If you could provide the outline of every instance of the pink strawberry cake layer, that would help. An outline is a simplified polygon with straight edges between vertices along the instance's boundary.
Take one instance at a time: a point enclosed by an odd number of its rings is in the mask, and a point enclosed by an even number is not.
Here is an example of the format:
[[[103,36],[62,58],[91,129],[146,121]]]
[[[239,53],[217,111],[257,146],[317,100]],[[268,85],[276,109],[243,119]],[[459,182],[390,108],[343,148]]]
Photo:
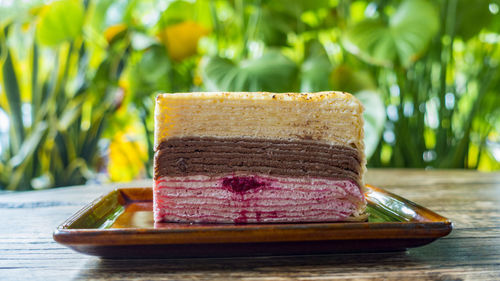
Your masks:
[[[303,222],[344,221],[360,215],[355,213],[360,209],[360,205],[366,204],[364,197],[356,183],[350,180],[338,180],[315,178],[303,178],[277,177],[265,175],[257,175],[233,174],[233,175],[213,177],[202,175],[179,177],[162,177],[155,181],[154,198],[154,207],[155,221],[207,223],[256,223],[295,222],[299,220]]]

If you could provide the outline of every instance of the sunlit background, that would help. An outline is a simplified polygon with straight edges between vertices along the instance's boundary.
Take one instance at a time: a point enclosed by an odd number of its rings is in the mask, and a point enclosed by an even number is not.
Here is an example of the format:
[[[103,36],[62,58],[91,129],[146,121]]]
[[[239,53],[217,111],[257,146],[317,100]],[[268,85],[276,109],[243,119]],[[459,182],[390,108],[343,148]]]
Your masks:
[[[0,189],[15,190],[41,189],[93,182],[126,181],[151,176],[154,95],[160,92],[219,91],[250,91],[305,92],[327,90],[340,90],[354,93],[365,105],[365,140],[370,167],[453,168],[500,170],[500,0],[319,1],[242,1],[80,0],[38,1],[0,0]]]

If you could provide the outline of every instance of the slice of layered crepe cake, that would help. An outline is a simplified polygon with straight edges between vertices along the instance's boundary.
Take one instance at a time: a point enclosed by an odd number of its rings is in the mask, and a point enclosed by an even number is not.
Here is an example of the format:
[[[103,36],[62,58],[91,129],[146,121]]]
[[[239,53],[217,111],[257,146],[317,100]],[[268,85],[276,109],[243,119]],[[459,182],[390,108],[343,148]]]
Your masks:
[[[155,120],[154,198],[154,214],[156,222],[223,223],[324,222],[366,220],[366,203],[363,193],[363,176],[365,169],[363,134],[362,104],[350,94],[338,92],[327,92],[300,94],[290,93],[221,93],[191,93],[161,94],[156,97]]]

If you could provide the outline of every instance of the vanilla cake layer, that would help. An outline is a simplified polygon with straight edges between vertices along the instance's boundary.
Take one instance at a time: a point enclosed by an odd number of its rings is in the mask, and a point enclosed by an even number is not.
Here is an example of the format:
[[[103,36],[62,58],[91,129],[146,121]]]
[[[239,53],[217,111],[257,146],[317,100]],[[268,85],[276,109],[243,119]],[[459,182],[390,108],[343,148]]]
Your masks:
[[[363,176],[365,164],[363,134],[362,105],[350,94],[334,92],[305,94],[239,93],[188,93],[159,95],[156,100],[155,119],[154,209],[156,221],[238,223],[261,222],[320,221],[359,220],[366,218],[363,214],[366,203],[363,196]]]
[[[155,136],[156,146],[163,140],[171,137],[200,136],[223,137],[244,137],[278,139],[311,139],[331,144],[351,146],[361,151],[364,149],[363,142],[363,132],[362,105],[350,94],[338,92],[319,92],[321,93],[298,94],[250,93],[189,93],[167,94],[158,95],[156,100],[155,115]]]

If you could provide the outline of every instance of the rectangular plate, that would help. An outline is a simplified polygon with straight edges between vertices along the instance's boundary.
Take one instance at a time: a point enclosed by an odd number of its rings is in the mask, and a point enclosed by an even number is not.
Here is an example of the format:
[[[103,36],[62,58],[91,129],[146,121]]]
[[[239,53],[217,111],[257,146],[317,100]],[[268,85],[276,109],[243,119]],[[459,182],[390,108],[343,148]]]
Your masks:
[[[206,224],[154,223],[152,211],[152,188],[123,188],[117,189],[97,199],[72,216],[56,229],[53,236],[56,241],[82,253],[109,258],[159,258],[212,257],[307,254],[323,254],[339,252],[382,251],[396,251],[427,244],[450,233],[452,229],[452,223],[447,219],[410,201],[379,188],[367,186],[366,197],[368,201],[367,211],[371,214],[367,222],[298,223],[274,224]]]

